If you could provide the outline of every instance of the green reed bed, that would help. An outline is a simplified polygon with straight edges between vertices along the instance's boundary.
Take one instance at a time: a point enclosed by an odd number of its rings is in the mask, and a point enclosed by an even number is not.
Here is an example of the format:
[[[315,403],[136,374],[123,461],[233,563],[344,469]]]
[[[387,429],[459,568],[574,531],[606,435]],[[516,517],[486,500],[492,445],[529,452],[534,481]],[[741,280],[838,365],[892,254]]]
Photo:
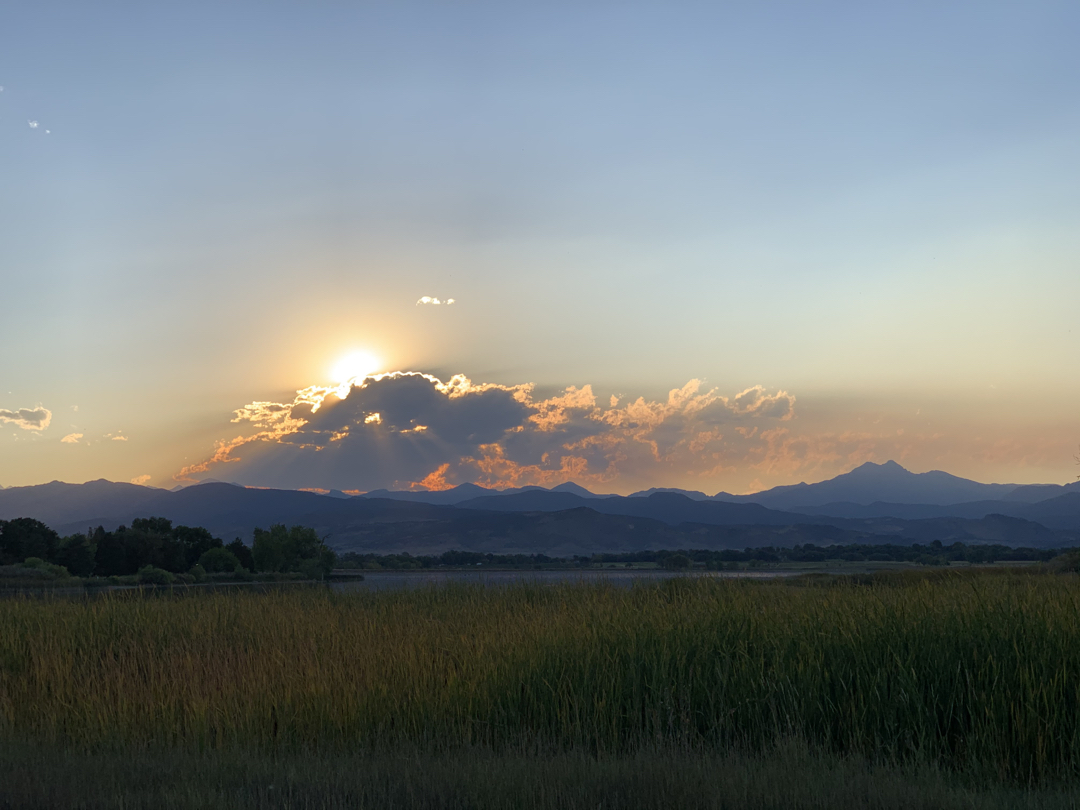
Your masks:
[[[320,752],[386,751],[405,746],[436,752],[473,747],[494,751],[585,752],[602,759],[648,750],[756,752],[793,738],[817,750],[879,762],[915,763],[1027,783],[1072,779],[1080,763],[1080,589],[1074,576],[969,573],[932,579],[900,576],[821,584],[684,579],[626,589],[600,585],[457,587],[398,593],[335,595],[323,590],[165,596],[113,595],[83,601],[12,599],[0,602],[0,739],[85,751],[169,747],[190,752],[237,750]]]

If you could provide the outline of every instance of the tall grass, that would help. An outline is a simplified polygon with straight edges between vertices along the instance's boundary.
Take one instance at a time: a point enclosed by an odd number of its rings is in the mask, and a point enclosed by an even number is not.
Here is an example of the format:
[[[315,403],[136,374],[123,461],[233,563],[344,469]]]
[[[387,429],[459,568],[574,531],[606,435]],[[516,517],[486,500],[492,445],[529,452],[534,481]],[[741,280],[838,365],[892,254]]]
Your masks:
[[[0,737],[83,747],[177,746],[196,751],[240,747],[313,751],[376,750],[405,743],[435,751],[475,745],[497,750],[590,751],[604,758],[660,746],[684,750],[762,750],[791,737],[823,750],[897,762],[924,762],[1027,782],[1076,776],[1080,760],[1080,593],[1075,576],[967,575],[825,585],[684,579],[626,589],[601,585],[457,587],[398,593],[336,595],[315,589],[261,594],[229,593],[156,597],[117,595],[84,601],[15,599],[0,603]]]

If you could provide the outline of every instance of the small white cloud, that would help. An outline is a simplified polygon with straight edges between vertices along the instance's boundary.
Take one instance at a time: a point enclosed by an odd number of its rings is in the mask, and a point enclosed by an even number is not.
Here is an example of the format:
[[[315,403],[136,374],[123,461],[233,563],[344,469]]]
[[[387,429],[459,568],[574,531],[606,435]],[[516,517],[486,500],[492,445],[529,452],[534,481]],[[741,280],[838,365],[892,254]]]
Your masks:
[[[142,486],[147,484],[151,479],[151,475],[147,474],[137,476],[131,479],[130,483]]]
[[[39,125],[38,121],[34,120],[28,120],[29,127],[32,129],[36,129]]]
[[[108,438],[113,441],[119,441],[124,442],[129,441],[127,437],[120,434],[106,434],[106,438]]]
[[[451,305],[455,303],[455,299],[451,298],[441,300],[435,297],[424,296],[417,300],[416,305]]]
[[[82,439],[84,434],[80,433],[70,433],[59,440],[63,443],[78,443]]]

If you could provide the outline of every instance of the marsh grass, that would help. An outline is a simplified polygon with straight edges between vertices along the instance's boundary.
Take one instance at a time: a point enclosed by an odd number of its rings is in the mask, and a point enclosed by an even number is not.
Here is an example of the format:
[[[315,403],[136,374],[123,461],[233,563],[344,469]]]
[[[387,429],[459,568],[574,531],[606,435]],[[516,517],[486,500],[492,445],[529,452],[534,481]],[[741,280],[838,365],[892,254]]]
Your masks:
[[[645,750],[700,763],[721,755],[758,756],[788,739],[826,756],[888,768],[930,768],[995,785],[1072,784],[1080,763],[1080,595],[1076,576],[969,572],[922,577],[904,573],[848,579],[757,582],[685,578],[626,589],[595,584],[450,587],[409,592],[338,595],[316,588],[264,593],[111,594],[92,600],[10,599],[0,604],[0,739],[85,754],[168,749],[193,757],[247,751],[251,756],[380,757],[406,748],[453,759],[468,750],[514,759],[514,751],[532,750],[534,762],[554,762],[572,752],[599,764],[631,761]]]
[[[836,757],[791,741],[757,754],[734,752],[678,752],[669,748],[642,749],[628,755],[596,757],[585,752],[492,751],[484,748],[464,748],[442,753],[406,749],[380,755],[295,751],[288,754],[224,750],[203,753],[151,748],[129,750],[123,757],[111,752],[58,751],[53,747],[0,745],[0,808],[128,808],[201,808],[397,808],[401,810],[604,809],[644,810],[746,808],[846,810],[924,810],[931,807],[946,810],[1070,810],[1080,804],[1080,791],[1065,786],[1036,792],[1015,786],[977,785],[930,766],[874,764],[858,757]]]

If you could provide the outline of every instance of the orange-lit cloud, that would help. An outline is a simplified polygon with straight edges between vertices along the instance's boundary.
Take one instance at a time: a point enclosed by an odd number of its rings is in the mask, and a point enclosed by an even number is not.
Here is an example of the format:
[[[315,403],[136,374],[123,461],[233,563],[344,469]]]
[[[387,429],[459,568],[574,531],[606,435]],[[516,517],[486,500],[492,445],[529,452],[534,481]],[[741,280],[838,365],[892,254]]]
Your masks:
[[[418,482],[411,483],[409,487],[411,490],[442,491],[451,488],[453,485],[447,481],[446,474],[449,468],[449,463],[444,463],[425,477],[424,479]]]
[[[600,405],[590,385],[572,386],[549,398],[536,398],[533,385],[478,384],[461,374],[446,380],[411,371],[375,375],[343,386],[315,386],[299,390],[291,403],[256,401],[235,411],[233,422],[254,429],[247,434],[218,443],[210,459],[185,467],[175,478],[189,482],[219,464],[236,464],[229,478],[256,485],[361,491],[376,488],[444,489],[468,481],[490,486],[536,484],[549,486],[572,480],[582,484],[621,483],[628,487],[660,477],[714,475],[748,459],[758,464],[776,441],[770,431],[794,418],[795,397],[784,391],[770,393],[758,385],[728,397],[694,379],[661,400],[631,399],[620,407],[618,397]]]
[[[1048,433],[1006,437],[943,419],[932,424],[916,409],[844,405],[846,415],[836,415],[837,407],[796,410],[796,398],[790,392],[755,386],[727,393],[694,379],[659,397],[598,395],[590,384],[570,386],[550,396],[538,396],[533,384],[507,385],[474,382],[461,374],[444,381],[429,374],[394,371],[335,386],[313,386],[299,390],[289,402],[254,401],[233,413],[238,435],[218,442],[209,457],[182,469],[175,478],[189,482],[207,476],[216,465],[230,464],[228,479],[252,486],[325,489],[359,492],[375,489],[443,489],[470,481],[489,486],[538,484],[549,487],[570,480],[589,487],[626,492],[658,485],[737,492],[831,477],[867,461],[882,462],[893,459],[918,470],[943,469],[978,476],[978,469],[1049,469],[1063,457],[1071,464],[1076,449],[1065,436]]]

